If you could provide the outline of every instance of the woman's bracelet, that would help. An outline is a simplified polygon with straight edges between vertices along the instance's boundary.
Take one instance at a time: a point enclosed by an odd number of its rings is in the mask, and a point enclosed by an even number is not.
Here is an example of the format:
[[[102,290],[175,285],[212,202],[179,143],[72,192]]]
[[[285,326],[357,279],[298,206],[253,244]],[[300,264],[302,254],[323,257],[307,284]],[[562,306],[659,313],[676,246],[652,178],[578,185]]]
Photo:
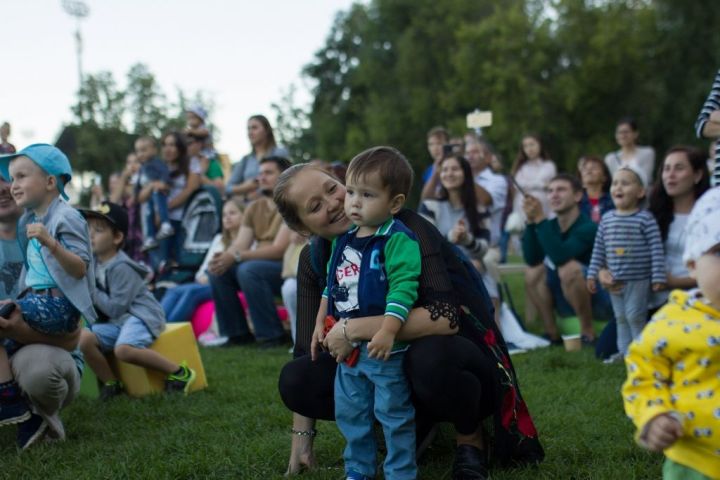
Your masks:
[[[359,342],[353,342],[349,337],[347,333],[347,328],[348,320],[346,317],[342,322],[342,330],[344,339],[353,347],[355,348],[359,346]]]
[[[303,437],[315,437],[317,434],[317,430],[313,428],[309,430],[303,430],[305,431],[297,430],[293,429],[295,428],[291,428],[290,431],[291,434]]]

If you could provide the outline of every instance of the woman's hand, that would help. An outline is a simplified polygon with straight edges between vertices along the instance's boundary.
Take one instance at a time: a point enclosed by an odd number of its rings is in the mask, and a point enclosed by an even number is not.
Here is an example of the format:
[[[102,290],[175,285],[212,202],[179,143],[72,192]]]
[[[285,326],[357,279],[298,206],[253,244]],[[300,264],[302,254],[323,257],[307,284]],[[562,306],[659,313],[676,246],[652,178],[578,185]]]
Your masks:
[[[323,344],[325,347],[336,360],[339,364],[349,356],[353,349],[353,346],[348,341],[343,332],[341,322],[337,322],[324,338]]]
[[[312,361],[316,361],[318,357],[320,348],[323,344],[324,338],[324,326],[322,321],[317,321],[315,328],[313,332],[311,343],[311,357]]]
[[[598,273],[598,279],[601,283],[602,287],[610,293],[621,293],[623,286],[623,282],[615,282],[612,275],[608,269],[600,269]]]
[[[462,245],[467,245],[471,239],[467,227],[465,220],[460,218],[448,235],[448,240],[452,243]]]
[[[210,261],[208,265],[208,271],[210,274],[218,276],[223,274],[230,268],[234,265],[235,261],[234,257],[231,253],[227,252],[219,252],[215,253],[213,257]]]
[[[285,474],[286,477],[300,473],[305,469],[311,469],[315,467],[316,463],[313,450],[314,435],[299,435],[293,432],[292,438],[290,457],[287,470]],[[315,420],[295,413],[293,415],[293,430],[296,432],[314,432]]]

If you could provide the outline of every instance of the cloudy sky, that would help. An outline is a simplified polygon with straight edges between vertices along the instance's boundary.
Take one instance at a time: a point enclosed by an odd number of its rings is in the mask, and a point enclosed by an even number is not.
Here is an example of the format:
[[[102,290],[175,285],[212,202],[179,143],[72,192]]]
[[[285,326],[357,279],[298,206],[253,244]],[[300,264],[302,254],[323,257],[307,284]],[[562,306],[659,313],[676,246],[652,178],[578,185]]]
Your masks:
[[[174,98],[177,86],[186,91],[204,90],[212,95],[216,103],[214,121],[222,131],[218,148],[236,160],[249,150],[245,129],[246,118],[253,114],[263,113],[273,120],[270,104],[280,99],[283,90],[293,83],[303,88],[299,72],[323,44],[336,13],[349,7],[353,0],[202,0],[85,0],[91,14],[80,23],[84,41],[83,68],[85,72],[110,71],[122,86],[130,66],[138,62],[145,63],[156,76],[164,91]],[[0,82],[0,121],[10,121],[13,127],[12,142],[18,147],[35,142],[54,142],[64,123],[69,122],[78,82],[74,33],[77,22],[63,11],[62,0],[0,0],[3,33],[2,62],[4,73]],[[309,95],[301,90],[299,100],[307,103]]]

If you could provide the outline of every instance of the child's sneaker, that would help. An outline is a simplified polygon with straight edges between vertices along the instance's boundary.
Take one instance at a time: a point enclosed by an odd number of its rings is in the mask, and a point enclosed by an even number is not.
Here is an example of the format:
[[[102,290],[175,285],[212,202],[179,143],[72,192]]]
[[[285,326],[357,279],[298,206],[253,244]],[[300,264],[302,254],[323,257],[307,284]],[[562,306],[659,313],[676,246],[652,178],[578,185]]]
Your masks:
[[[22,396],[19,387],[16,382],[11,380],[11,381],[0,383],[0,426],[15,424],[29,420],[31,413],[28,404]]]
[[[162,240],[170,237],[175,234],[175,230],[169,222],[163,222],[156,236],[157,240]]]
[[[15,424],[23,422],[29,419],[31,415],[27,402],[22,397],[18,397],[14,400],[4,400],[0,401],[0,426]]]
[[[32,414],[29,419],[18,426],[17,435],[16,439],[18,448],[21,450],[25,450],[41,439],[42,439],[48,427],[47,423],[40,415]]]
[[[144,252],[157,248],[159,245],[156,239],[151,237],[145,239],[141,247],[141,251]]]
[[[175,373],[168,375],[165,381],[165,391],[169,393],[174,392],[182,392],[186,395],[188,394],[190,389],[196,378],[196,372],[187,366],[187,364],[184,360],[180,365],[181,373]]]
[[[101,401],[105,402],[124,393],[124,386],[120,381],[116,380],[107,382],[102,386],[100,391],[99,398]]]
[[[619,352],[613,354],[603,361],[604,364],[613,364],[622,363],[624,360],[624,356]]]

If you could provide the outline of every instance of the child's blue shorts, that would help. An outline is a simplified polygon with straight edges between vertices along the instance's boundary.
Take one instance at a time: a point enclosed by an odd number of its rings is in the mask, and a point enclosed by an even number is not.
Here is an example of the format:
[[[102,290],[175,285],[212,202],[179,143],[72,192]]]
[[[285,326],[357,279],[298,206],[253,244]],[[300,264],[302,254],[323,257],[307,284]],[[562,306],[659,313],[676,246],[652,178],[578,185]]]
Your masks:
[[[147,348],[153,343],[154,339],[150,331],[142,320],[131,315],[122,325],[122,326],[110,323],[97,323],[88,328],[96,335],[102,351],[107,352],[111,352],[116,345],[127,345],[138,348]]]
[[[60,335],[73,332],[77,329],[80,318],[80,313],[67,298],[61,295],[56,296],[29,292],[16,301],[23,316],[24,320],[32,329],[44,334],[51,335]]]

